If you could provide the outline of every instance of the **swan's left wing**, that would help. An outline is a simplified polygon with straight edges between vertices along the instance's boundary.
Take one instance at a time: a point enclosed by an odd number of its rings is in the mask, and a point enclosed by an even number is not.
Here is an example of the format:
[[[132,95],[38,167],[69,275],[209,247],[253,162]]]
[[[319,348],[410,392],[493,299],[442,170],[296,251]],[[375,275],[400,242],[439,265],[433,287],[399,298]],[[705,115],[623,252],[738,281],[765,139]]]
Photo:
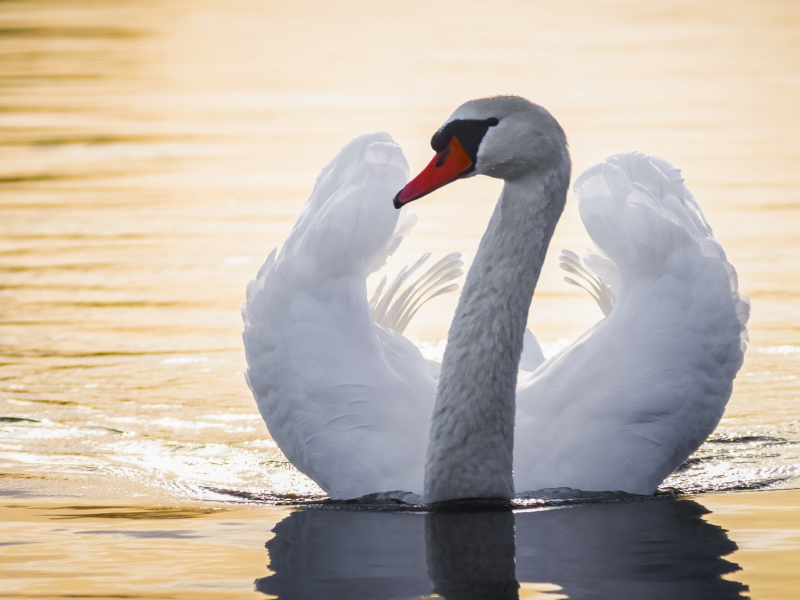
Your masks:
[[[587,491],[623,491],[649,494],[705,440],[719,422],[731,393],[733,380],[741,365],[746,346],[749,300],[738,293],[736,274],[695,199],[683,183],[679,170],[664,160],[638,153],[619,154],[585,172],[575,183],[581,217],[599,252],[585,258],[566,254],[567,269],[588,288],[607,316],[570,346],[541,365],[534,374],[519,374],[517,425],[515,433],[515,482],[518,492],[566,486]]]

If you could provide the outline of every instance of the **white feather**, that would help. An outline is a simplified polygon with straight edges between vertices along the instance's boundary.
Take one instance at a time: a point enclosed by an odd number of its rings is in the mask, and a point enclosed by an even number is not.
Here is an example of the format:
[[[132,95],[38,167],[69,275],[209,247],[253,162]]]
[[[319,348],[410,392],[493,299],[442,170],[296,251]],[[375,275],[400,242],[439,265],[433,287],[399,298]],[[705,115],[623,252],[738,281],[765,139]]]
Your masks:
[[[732,382],[742,362],[747,340],[748,299],[738,294],[736,276],[697,203],[684,185],[678,170],[665,160],[638,153],[618,154],[580,175],[574,186],[584,224],[602,253],[617,266],[620,290],[607,317],[539,369],[535,375],[520,379],[517,395],[517,431],[515,449],[515,482],[519,491],[567,485],[584,490],[622,490],[635,493],[650,493],[704,441],[718,424],[731,393]],[[587,272],[611,294],[608,274],[593,273],[582,259]]]
[[[593,296],[607,316],[566,349],[545,361],[534,335],[527,333],[519,378],[514,456],[516,490],[521,491],[560,487],[649,493],[704,441],[720,420],[746,347],[749,301],[738,293],[735,272],[676,168],[657,157],[633,153],[614,156],[584,173],[575,184],[582,220],[599,250],[580,256],[566,251],[561,263]],[[351,498],[371,493],[402,490],[421,495],[428,428],[438,372],[401,333],[424,301],[454,288],[451,282],[462,274],[459,255],[446,256],[409,284],[429,256],[401,271],[388,286],[385,278],[368,302],[365,278],[384,264],[416,221],[393,209],[391,198],[406,182],[409,171],[400,149],[387,134],[370,134],[354,139],[326,166],[278,258],[274,250],[249,286],[243,312],[248,381],[270,433],[290,461],[334,498]]]
[[[248,288],[247,303],[243,308],[245,349],[248,363],[247,380],[273,439],[292,463],[319,484],[332,498],[350,498],[389,488],[422,492],[422,471],[428,422],[437,380],[417,348],[400,333],[419,306],[431,297],[454,289],[450,282],[461,274],[459,254],[443,258],[404,290],[409,277],[428,259],[426,254],[412,269],[405,268],[383,295],[381,284],[371,303],[366,300],[366,275],[381,267],[414,225],[416,217],[403,219],[390,200],[408,179],[408,167],[401,150],[387,133],[364,135],[352,141],[325,168],[276,261],[274,250]]]

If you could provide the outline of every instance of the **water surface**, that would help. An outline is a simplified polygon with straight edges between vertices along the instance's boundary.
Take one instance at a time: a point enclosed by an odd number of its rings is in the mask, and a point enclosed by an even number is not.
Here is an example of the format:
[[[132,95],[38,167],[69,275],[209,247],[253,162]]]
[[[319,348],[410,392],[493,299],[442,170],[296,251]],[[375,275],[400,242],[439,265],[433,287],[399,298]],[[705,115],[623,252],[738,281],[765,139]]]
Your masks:
[[[797,475],[800,344],[800,186],[796,140],[800,134],[798,5],[784,2],[730,3],[560,3],[558,7],[505,2],[492,9],[516,18],[486,21],[481,4],[460,3],[457,12],[444,5],[327,3],[231,2],[224,6],[203,2],[3,2],[0,35],[0,228],[0,361],[0,457],[7,494],[167,496],[219,499],[220,490],[269,495],[318,494],[319,490],[287,464],[267,434],[244,382],[239,310],[246,284],[269,251],[282,242],[324,162],[354,134],[386,128],[404,145],[413,169],[428,161],[428,136],[464,98],[510,90],[542,102],[561,119],[570,137],[576,172],[617,150],[638,148],[666,156],[683,169],[740,274],[741,290],[752,297],[751,346],[721,427],[691,462],[665,485],[693,491],[783,484]],[[417,207],[420,223],[389,269],[411,262],[423,251],[462,251],[470,262],[498,189],[495,181],[477,179],[458,183]],[[530,327],[552,350],[602,317],[589,298],[563,282],[551,252],[531,312]],[[435,349],[446,335],[456,296],[437,299],[410,326],[410,338]],[[552,246],[584,249],[589,243],[571,200]]]
[[[480,511],[453,513],[426,513],[330,506],[300,509],[205,504],[171,508],[147,506],[37,504],[33,506],[7,505],[0,507],[0,575],[4,583],[0,597],[264,598],[305,599],[487,599],[673,599],[796,598],[800,583],[796,566],[800,557],[800,494],[794,490],[616,502],[520,511]]]
[[[430,160],[429,137],[457,105],[469,98],[501,91],[522,94],[550,108],[568,132],[576,173],[616,151],[637,149],[662,155],[681,167],[739,273],[740,290],[752,298],[751,343],[726,414],[713,437],[663,487],[689,492],[797,487],[800,428],[800,188],[800,5],[794,2],[493,2],[324,2],[139,0],[120,3],[9,0],[0,4],[0,494],[17,504],[53,501],[179,505],[196,502],[280,503],[319,498],[321,490],[289,465],[269,437],[243,379],[240,307],[246,283],[272,248],[282,244],[322,165],[347,141],[363,131],[387,130],[402,144],[414,171]],[[388,267],[392,272],[429,250],[437,256],[460,250],[470,264],[499,189],[496,181],[477,179],[454,184],[414,207],[421,222]],[[532,307],[529,326],[551,351],[578,335],[602,316],[588,296],[564,283],[551,251]],[[417,316],[406,334],[429,352],[441,347],[457,297],[439,297]],[[571,197],[552,246],[582,250],[590,245]],[[731,558],[715,545],[709,574]],[[302,511],[280,523],[284,530],[314,516]],[[406,517],[425,538],[428,517]],[[513,514],[515,525],[553,518]],[[282,580],[252,572],[270,586]]]

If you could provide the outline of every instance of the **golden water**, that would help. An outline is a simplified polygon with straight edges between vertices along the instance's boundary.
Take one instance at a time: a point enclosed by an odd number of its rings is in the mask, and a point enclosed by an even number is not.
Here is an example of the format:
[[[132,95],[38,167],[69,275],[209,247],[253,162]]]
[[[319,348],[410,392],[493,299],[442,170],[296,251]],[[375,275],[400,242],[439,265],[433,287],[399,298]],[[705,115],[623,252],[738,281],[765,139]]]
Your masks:
[[[739,274],[740,290],[751,297],[750,348],[721,427],[693,463],[666,483],[687,491],[797,486],[800,431],[800,260],[800,3],[788,1],[419,2],[332,2],[137,0],[126,2],[7,1],[0,3],[0,421],[0,493],[18,505],[49,501],[157,504],[276,499],[319,493],[317,488],[287,464],[268,436],[244,381],[239,310],[245,286],[269,251],[285,238],[321,167],[352,136],[368,130],[388,130],[403,147],[414,171],[430,160],[429,137],[457,105],[472,96],[517,92],[550,108],[568,132],[576,173],[616,151],[638,149],[663,156],[680,166]],[[421,221],[389,266],[395,270],[424,251],[474,253],[498,191],[497,182],[475,179],[450,186],[414,207]],[[587,296],[563,282],[552,251],[537,290],[529,326],[547,345],[574,338],[602,315]],[[406,333],[418,342],[444,339],[456,298],[448,295],[430,303]],[[590,244],[571,198],[552,247],[582,250]],[[746,494],[749,504],[773,506],[777,492]],[[787,537],[773,551],[796,552],[800,542]],[[197,545],[175,541],[188,554]],[[767,591],[762,597],[791,597]]]
[[[265,594],[293,600],[325,598],[427,598],[434,589],[447,599],[504,597],[526,599],[591,598],[712,600],[744,597],[781,599],[797,598],[800,587],[800,494],[796,490],[698,496],[677,501],[667,498],[641,502],[506,513],[427,514],[388,512],[195,505],[180,507],[38,504],[0,508],[0,598],[83,598],[256,599]],[[484,595],[469,595],[459,584],[475,585],[480,581],[487,583]],[[491,595],[499,589],[509,595]]]

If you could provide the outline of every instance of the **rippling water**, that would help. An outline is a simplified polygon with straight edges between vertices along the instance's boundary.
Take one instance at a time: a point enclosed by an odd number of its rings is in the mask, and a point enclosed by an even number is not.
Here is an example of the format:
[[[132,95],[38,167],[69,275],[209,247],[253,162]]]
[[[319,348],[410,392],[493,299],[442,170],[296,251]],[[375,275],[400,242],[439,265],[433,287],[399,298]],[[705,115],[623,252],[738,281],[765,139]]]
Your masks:
[[[244,381],[239,309],[247,282],[271,249],[283,241],[321,166],[349,139],[362,131],[388,129],[404,147],[414,170],[429,160],[428,138],[454,107],[469,97],[509,90],[548,105],[568,131],[577,172],[616,150],[639,149],[663,155],[681,166],[740,275],[740,289],[752,297],[751,345],[727,412],[717,432],[663,487],[689,491],[796,486],[800,448],[800,152],[795,141],[800,137],[800,4],[787,2],[693,3],[494,3],[489,19],[484,3],[335,3],[139,1],[120,3],[42,1],[0,4],[0,394],[0,493],[14,497],[151,498],[280,501],[319,496],[320,490],[288,464],[269,437]],[[454,185],[417,209],[421,222],[389,268],[413,261],[422,251],[462,251],[470,262],[498,191],[495,181]],[[531,313],[530,327],[553,350],[602,317],[590,299],[564,283],[551,252]],[[456,297],[434,300],[407,332],[427,353],[440,351]],[[554,248],[584,249],[588,244],[572,200],[554,239]]]
[[[797,598],[800,516],[797,491],[709,494],[721,490],[798,488],[800,472],[800,68],[800,3],[788,1],[516,1],[290,2],[279,0],[133,0],[126,2],[6,0],[0,4],[0,493],[0,596],[53,597],[253,598],[255,591],[285,598],[675,598],[743,598]],[[468,98],[499,92],[522,94],[550,108],[568,131],[576,172],[617,151],[637,149],[662,155],[682,167],[752,301],[751,344],[725,417],[710,440],[663,484],[661,497],[638,502],[607,496],[566,501],[558,490],[519,502],[517,509],[423,514],[415,507],[325,504],[320,489],[289,465],[271,440],[245,384],[239,308],[247,284],[271,249],[283,242],[322,165],[357,133],[386,129],[402,144],[414,171],[430,160],[429,137],[454,108]],[[495,181],[477,179],[443,188],[431,202],[415,205],[421,222],[388,266],[393,272],[425,252],[462,252],[470,263],[499,189]],[[528,325],[553,353],[602,317],[592,300],[563,281],[553,251],[542,274]],[[407,333],[429,357],[440,354],[457,297],[439,297],[418,314]],[[590,245],[571,197],[552,246],[580,250]]]
[[[663,498],[512,511],[500,509],[425,513],[327,505],[294,509],[270,506],[215,507],[203,502],[181,507],[39,504],[0,506],[0,574],[4,597],[59,597],[228,599],[259,598],[253,591],[292,600],[325,598],[486,600],[491,599],[649,599],[721,600],[745,598],[795,598],[797,593],[800,523],[797,490],[766,493],[714,494],[687,499]]]

